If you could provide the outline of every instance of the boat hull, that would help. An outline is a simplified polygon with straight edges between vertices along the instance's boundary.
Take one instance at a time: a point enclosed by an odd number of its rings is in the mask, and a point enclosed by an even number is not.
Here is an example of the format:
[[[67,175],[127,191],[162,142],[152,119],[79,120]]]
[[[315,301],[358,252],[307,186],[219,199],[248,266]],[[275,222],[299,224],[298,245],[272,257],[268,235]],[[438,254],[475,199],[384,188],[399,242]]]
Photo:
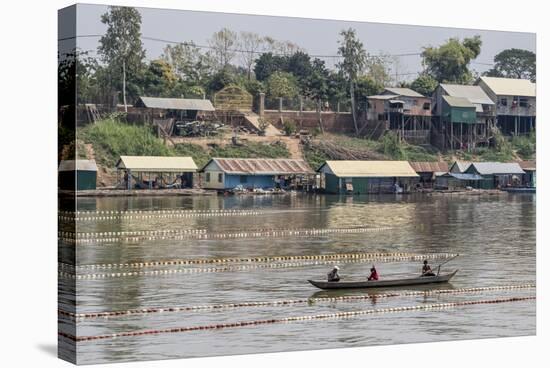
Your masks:
[[[333,289],[345,289],[368,288],[396,287],[429,284],[448,282],[459,270],[455,270],[454,272],[437,276],[430,276],[401,279],[393,279],[373,281],[346,281],[332,282],[316,280],[307,280],[315,287],[326,290]]]

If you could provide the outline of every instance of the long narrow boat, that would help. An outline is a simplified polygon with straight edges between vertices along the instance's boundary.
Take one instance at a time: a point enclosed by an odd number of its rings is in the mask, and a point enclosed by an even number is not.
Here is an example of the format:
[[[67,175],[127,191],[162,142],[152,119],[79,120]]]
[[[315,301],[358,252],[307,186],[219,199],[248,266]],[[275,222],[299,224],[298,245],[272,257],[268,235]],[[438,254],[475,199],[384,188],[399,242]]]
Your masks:
[[[321,289],[337,289],[360,288],[369,288],[392,287],[407,286],[447,282],[459,271],[457,270],[453,271],[453,272],[436,276],[429,276],[395,279],[389,279],[374,281],[344,281],[332,282],[316,280],[308,280],[312,285]]]

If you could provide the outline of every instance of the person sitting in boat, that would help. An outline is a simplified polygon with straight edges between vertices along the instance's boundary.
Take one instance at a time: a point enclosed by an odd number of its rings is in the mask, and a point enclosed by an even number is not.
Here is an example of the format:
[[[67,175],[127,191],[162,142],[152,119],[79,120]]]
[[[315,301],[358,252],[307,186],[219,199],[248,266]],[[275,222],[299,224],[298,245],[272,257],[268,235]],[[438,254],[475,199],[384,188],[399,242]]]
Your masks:
[[[374,265],[373,265],[370,270],[371,273],[369,277],[368,276],[368,281],[377,281],[379,278],[377,271]]]
[[[431,268],[428,263],[428,260],[424,260],[422,270],[422,275],[420,276],[436,276],[433,272]]]
[[[339,268],[338,266],[334,266],[331,272],[328,273],[327,276],[329,282],[336,282],[340,281],[340,277],[338,273]]]

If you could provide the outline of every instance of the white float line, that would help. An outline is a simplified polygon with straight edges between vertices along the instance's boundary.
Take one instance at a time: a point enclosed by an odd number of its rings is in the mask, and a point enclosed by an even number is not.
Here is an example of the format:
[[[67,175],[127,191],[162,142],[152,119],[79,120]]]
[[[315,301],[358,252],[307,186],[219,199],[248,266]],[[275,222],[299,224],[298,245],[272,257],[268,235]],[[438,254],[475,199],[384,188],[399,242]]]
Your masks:
[[[245,211],[241,212],[222,212],[218,213],[214,212],[210,213],[182,213],[160,214],[138,214],[132,215],[128,214],[122,215],[113,215],[80,217],[62,216],[58,216],[58,220],[67,222],[98,221],[128,220],[157,219],[191,218],[230,217],[260,215],[265,214],[265,212],[253,211]]]
[[[91,274],[77,274],[70,272],[59,271],[58,274],[62,277],[80,280],[91,279],[99,279],[123,277],[134,276],[155,276],[179,274],[209,273],[220,272],[224,272],[241,271],[257,269],[273,269],[288,268],[323,265],[331,264],[335,261],[313,261],[311,262],[302,262],[246,265],[238,266],[215,267],[205,268],[192,268],[145,271],[132,271],[111,273]],[[433,259],[446,258],[439,255],[434,256],[426,255],[421,256],[397,257],[384,257],[376,259],[360,259],[340,260],[340,263],[360,263],[377,261],[381,263],[411,261],[417,261],[427,259]]]
[[[137,242],[143,240],[176,240],[195,239],[199,240],[220,239],[257,238],[273,237],[302,236],[320,235],[346,233],[365,233],[386,231],[394,228],[389,227],[379,228],[362,228],[356,227],[354,228],[320,229],[270,230],[266,231],[241,232],[233,233],[206,233],[206,230],[183,230],[155,231],[146,231],[124,232],[125,234],[118,235],[119,232],[91,233],[77,233],[77,239],[74,239],[74,233],[66,232],[60,232],[59,240],[71,244],[89,244],[123,242]]]
[[[300,322],[302,321],[350,318],[374,314],[416,311],[423,311],[440,310],[464,306],[484,304],[493,304],[534,300],[537,298],[533,296],[529,297],[515,297],[498,299],[467,301],[431,304],[373,309],[356,311],[333,313],[310,315],[286,317],[286,318],[259,320],[238,322],[186,327],[179,327],[163,329],[144,330],[132,331],[92,336],[76,336],[62,332],[58,332],[58,335],[69,339],[78,342],[126,337],[131,337],[149,335],[157,335],[169,333],[176,333],[207,330],[233,328],[280,323]]]
[[[499,291],[511,291],[535,289],[536,284],[523,284],[519,285],[513,285],[471,288],[449,289],[418,291],[401,292],[395,293],[384,293],[368,295],[360,295],[333,297],[325,297],[281,300],[271,301],[249,302],[217,304],[209,305],[185,306],[156,307],[115,311],[80,313],[75,313],[62,310],[58,310],[58,314],[80,321],[88,319],[102,318],[123,317],[131,315],[139,315],[170,312],[183,312],[206,311],[225,309],[245,308],[254,307],[269,307],[286,306],[299,304],[345,302],[349,302],[366,300],[383,298],[427,296],[436,295],[453,295]]]

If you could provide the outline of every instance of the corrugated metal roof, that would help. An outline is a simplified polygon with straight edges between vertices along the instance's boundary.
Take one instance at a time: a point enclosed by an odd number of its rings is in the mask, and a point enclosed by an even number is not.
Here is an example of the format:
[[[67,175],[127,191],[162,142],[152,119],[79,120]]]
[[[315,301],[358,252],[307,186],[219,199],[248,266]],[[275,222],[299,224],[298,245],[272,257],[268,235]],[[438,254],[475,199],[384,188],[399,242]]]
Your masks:
[[[451,171],[456,169],[457,171],[462,173],[462,172],[466,171],[469,166],[470,166],[472,162],[464,161],[455,161],[451,167]]]
[[[422,172],[447,172],[449,169],[448,164],[445,162],[408,162],[411,166],[417,173]]]
[[[194,99],[172,98],[165,98],[149,97],[141,96],[138,101],[136,105],[140,105],[140,100],[144,107],[151,108],[165,109],[176,110],[188,110],[211,111],[215,111],[214,107],[210,101],[206,99]]]
[[[426,97],[421,94],[409,88],[386,88],[383,92],[388,92],[397,95],[411,97]]]
[[[368,99],[372,99],[387,100],[394,99],[395,97],[395,95],[387,94],[389,95],[375,95],[367,96]]]
[[[490,77],[479,77],[496,95],[516,96],[535,97],[536,95],[536,84],[529,80],[521,79],[506,78]]]
[[[419,177],[407,161],[364,161],[328,160],[317,171],[322,171],[324,167],[328,168],[334,175],[341,177]]]
[[[527,160],[529,161],[522,161],[518,162],[518,163],[523,170],[534,171],[536,171],[536,161],[532,160]]]
[[[443,96],[442,97],[443,99],[449,106],[453,107],[457,107],[474,108],[475,110],[475,105],[474,105],[467,99],[463,97]]]
[[[314,174],[314,172],[304,160],[298,159],[273,159],[265,158],[251,159],[229,158],[213,158],[205,166],[202,170],[204,170],[213,161],[224,173],[240,175],[281,175],[304,174]]]
[[[468,85],[446,84],[440,84],[441,87],[449,96],[465,98],[466,99],[473,104],[479,104],[494,105],[494,103],[481,87],[476,85]]]
[[[154,156],[121,156],[116,166],[119,169],[129,169],[135,172],[197,172],[197,167],[192,157],[176,157]]]
[[[525,174],[525,173],[517,162],[511,163],[489,162],[473,162],[472,165],[476,172],[482,175],[508,174]]]
[[[73,171],[77,170],[84,171],[97,171],[97,166],[95,160],[82,160],[62,160],[59,165],[58,171]]]

